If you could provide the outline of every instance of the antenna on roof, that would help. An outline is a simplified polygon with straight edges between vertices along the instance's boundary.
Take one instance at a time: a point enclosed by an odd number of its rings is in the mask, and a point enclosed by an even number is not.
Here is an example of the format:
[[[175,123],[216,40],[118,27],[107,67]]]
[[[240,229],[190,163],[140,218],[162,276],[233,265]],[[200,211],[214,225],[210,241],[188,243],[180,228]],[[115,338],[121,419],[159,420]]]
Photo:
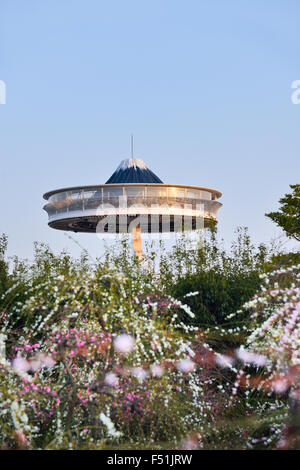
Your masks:
[[[131,156],[133,159],[133,134],[131,134]]]

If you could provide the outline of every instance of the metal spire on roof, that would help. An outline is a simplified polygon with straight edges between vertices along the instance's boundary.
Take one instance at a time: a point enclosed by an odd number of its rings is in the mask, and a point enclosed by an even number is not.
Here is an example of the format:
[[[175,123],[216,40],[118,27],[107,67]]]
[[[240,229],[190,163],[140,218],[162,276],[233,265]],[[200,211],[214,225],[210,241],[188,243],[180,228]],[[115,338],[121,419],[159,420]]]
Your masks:
[[[133,134],[131,134],[131,156],[133,159]]]

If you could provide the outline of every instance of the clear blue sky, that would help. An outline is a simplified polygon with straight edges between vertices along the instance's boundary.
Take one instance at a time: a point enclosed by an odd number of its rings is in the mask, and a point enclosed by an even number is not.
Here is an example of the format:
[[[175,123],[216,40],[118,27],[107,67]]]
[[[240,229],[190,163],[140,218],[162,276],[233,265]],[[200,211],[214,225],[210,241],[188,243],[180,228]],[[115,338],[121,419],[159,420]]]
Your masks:
[[[104,183],[122,159],[129,156],[131,131],[135,136],[135,156],[141,157],[164,182],[207,186],[223,191],[223,208],[219,211],[220,231],[228,243],[237,225],[248,226],[255,242],[266,241],[282,233],[263,214],[278,207],[278,199],[289,190],[289,184],[299,183],[300,127],[300,106],[291,103],[291,82],[300,78],[300,0],[180,0],[109,0],[0,0],[0,79],[5,81],[7,88],[6,105],[0,105],[1,202],[1,231],[9,235],[9,253],[31,258],[34,240],[47,241],[56,250],[67,247],[76,255],[80,249],[61,232],[47,228],[47,214],[42,210],[44,192],[65,186]],[[101,243],[94,235],[76,234],[76,239],[94,255],[102,252]]]

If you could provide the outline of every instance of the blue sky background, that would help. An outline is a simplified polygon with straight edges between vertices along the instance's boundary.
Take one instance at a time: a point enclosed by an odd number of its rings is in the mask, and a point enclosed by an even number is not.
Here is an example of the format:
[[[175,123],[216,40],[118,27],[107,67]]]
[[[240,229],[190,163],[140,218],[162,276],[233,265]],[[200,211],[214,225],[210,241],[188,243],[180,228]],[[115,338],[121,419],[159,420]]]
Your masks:
[[[0,80],[6,81],[8,102],[0,107],[1,196],[0,200],[1,222],[0,231],[9,235],[9,253],[25,257],[32,257],[34,240],[47,241],[56,250],[67,246],[75,256],[81,250],[61,232],[47,228],[47,214],[42,211],[44,192],[56,188],[78,185],[104,183],[122,159],[130,155],[130,132],[135,134],[135,156],[141,157],[164,182],[207,186],[223,191],[223,207],[219,212],[219,228],[227,243],[231,241],[234,229],[239,225],[248,226],[254,242],[267,241],[282,234],[263,214],[278,207],[278,199],[289,190],[289,184],[299,183],[300,125],[300,106],[291,103],[291,83],[300,77],[300,0],[206,0],[141,0],[137,1],[65,0],[0,0]],[[76,234],[76,239],[94,255],[101,254],[102,244],[94,235]]]

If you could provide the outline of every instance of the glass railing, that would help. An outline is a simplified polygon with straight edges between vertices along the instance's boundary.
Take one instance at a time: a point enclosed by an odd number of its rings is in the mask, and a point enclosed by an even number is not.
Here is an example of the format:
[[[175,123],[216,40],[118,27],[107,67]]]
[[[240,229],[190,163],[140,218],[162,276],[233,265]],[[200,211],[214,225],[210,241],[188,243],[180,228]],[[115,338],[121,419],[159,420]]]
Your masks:
[[[198,209],[197,204],[204,204],[204,209],[207,214],[216,214],[219,204],[215,202],[216,197],[214,193],[205,190],[172,186],[169,187],[156,185],[158,186],[120,186],[116,187],[108,186],[101,186],[93,188],[68,190],[56,193],[49,198],[48,202],[44,207],[50,218],[61,215],[70,216],[69,212],[83,212],[97,210],[101,204],[109,204],[117,208],[124,205],[127,197],[127,207],[137,204],[141,204],[149,207],[153,205],[178,205],[184,208],[187,203],[192,210]],[[120,197],[124,198],[120,202]]]
[[[165,187],[157,185],[157,187],[147,186],[142,187],[136,186],[100,187],[92,189],[80,189],[58,192],[49,197],[49,202],[76,201],[86,199],[108,199],[123,196],[139,198],[161,198],[181,200],[193,199],[200,200],[212,200],[212,193],[208,191],[189,188],[175,187],[177,186]]]

